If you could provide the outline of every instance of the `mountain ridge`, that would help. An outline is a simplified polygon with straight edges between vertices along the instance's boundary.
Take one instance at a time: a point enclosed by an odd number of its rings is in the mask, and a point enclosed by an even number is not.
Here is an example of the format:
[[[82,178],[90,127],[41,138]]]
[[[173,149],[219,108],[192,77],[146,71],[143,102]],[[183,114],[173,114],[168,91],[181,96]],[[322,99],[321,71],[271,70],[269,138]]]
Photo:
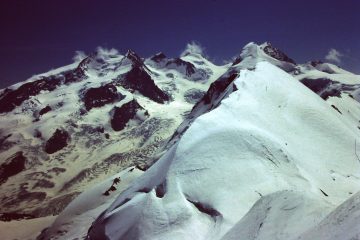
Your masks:
[[[16,211],[36,217],[47,216],[51,213],[60,214],[52,225],[40,235],[37,239],[70,239],[75,238],[100,239],[258,239],[298,239],[323,234],[317,230],[318,223],[326,230],[336,214],[336,207],[356,193],[360,184],[358,172],[360,166],[354,154],[354,139],[360,138],[360,89],[360,77],[331,64],[320,62],[297,63],[280,50],[268,43],[259,45],[252,42],[244,47],[240,55],[231,63],[218,67],[197,52],[183,54],[178,58],[169,58],[161,52],[144,60],[131,50],[124,55],[111,51],[89,56],[73,67],[86,75],[66,83],[66,76],[59,77],[61,84],[54,89],[31,96],[9,112],[3,114],[18,123],[2,120],[8,128],[31,133],[27,136],[16,135],[18,144],[28,138],[38,141],[33,148],[42,158],[29,166],[28,154],[12,148],[13,133],[2,129],[1,137],[7,162],[0,167],[9,165],[10,153],[25,157],[25,169],[5,179],[5,189],[11,186],[7,181],[21,182],[22,175],[31,185],[21,185],[22,207],[7,205]],[[69,137],[65,145],[51,156],[36,148],[57,134],[65,128]],[[35,203],[31,212],[26,206],[27,199],[38,199],[55,208],[41,209]],[[64,121],[60,111],[70,111],[72,119]],[[283,221],[277,225],[273,222],[278,216]],[[2,213],[4,217],[11,219],[11,212]],[[10,202],[11,196],[2,199],[5,204]],[[349,215],[350,219],[358,217],[356,212]],[[67,181],[59,183],[52,179],[62,180],[65,176]],[[28,116],[31,120],[23,120],[18,116]],[[71,165],[66,159],[72,159],[77,165]],[[360,234],[352,228],[350,235]],[[19,84],[9,90],[14,93]],[[96,92],[85,97],[89,90]],[[297,222],[296,218],[303,218],[303,222]],[[28,173],[37,168],[43,170]],[[46,130],[50,125],[53,131]],[[48,188],[52,191],[39,191]],[[57,96],[51,94],[57,91]]]
[[[206,89],[208,84],[219,74],[214,71],[224,72],[223,67],[205,63],[202,67],[211,68],[212,72],[197,83],[188,78],[175,65],[170,69],[162,69],[147,63],[150,59],[143,59],[130,49],[124,56],[113,50],[98,49],[98,50],[74,64],[57,69],[31,78],[23,83],[19,83],[3,90],[0,97],[1,119],[0,140],[1,138],[0,167],[8,169],[11,165],[13,153],[24,157],[24,166],[21,171],[2,178],[7,180],[2,183],[3,198],[0,213],[7,216],[20,212],[36,217],[58,214],[65,206],[89,184],[97,178],[104,178],[133,164],[145,167],[147,161],[165,141],[182,119],[185,112],[191,109],[194,100],[189,100],[192,96],[197,98],[196,94],[184,97],[190,91],[202,94]],[[62,169],[55,172],[51,169]],[[166,77],[169,73],[173,77]]]
[[[250,43],[244,49],[241,55],[242,60],[226,73],[210,87],[206,95],[196,104],[186,120],[182,123],[169,143],[167,153],[115,200],[93,223],[87,235],[87,239],[116,238],[132,239],[287,239],[287,236],[295,239],[318,224],[331,211],[359,189],[359,175],[360,165],[353,152],[353,140],[359,137],[358,122],[359,113],[358,102],[351,97],[355,88],[338,88],[336,94],[331,94],[326,98],[321,98],[321,93],[308,89],[301,81],[305,75],[315,81],[319,75],[334,79],[333,73],[324,72],[313,69],[307,64],[299,65],[289,62],[284,56],[280,59],[269,58],[261,46]],[[290,198],[288,202],[280,202],[284,206],[276,207],[277,200],[267,206],[270,210],[274,206],[268,225],[261,222],[257,225],[252,222],[258,217],[250,216],[253,212],[257,213],[256,205],[251,209],[258,199],[265,201],[271,193],[277,194],[284,190],[285,199]],[[276,217],[281,216],[281,220],[288,221],[282,214],[283,209],[288,209],[289,213],[301,216],[305,222],[298,222],[296,217],[290,221],[292,225],[275,225]],[[358,84],[359,76],[354,75],[341,82],[348,82],[352,77],[352,84]],[[247,213],[250,217],[245,224],[236,225]],[[243,234],[238,231],[251,231],[253,225],[259,228],[255,233]],[[292,202],[306,203],[305,208],[290,206]],[[166,186],[162,194],[157,194],[159,186]],[[354,229],[351,236],[355,237],[360,233]],[[350,115],[343,116],[345,108]],[[140,192],[136,189],[149,189],[145,192]],[[343,110],[337,108],[334,104],[342,106]],[[229,74],[233,71],[238,71],[236,75]],[[129,220],[124,216],[133,216]],[[342,76],[339,72],[335,78]],[[348,175],[342,176],[345,171]]]

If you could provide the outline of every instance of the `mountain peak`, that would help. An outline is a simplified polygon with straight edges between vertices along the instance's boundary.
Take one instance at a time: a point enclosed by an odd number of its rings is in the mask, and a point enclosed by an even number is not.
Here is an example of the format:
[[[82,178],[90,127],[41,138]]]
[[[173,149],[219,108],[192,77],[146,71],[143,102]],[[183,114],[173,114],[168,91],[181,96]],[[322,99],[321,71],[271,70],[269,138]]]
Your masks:
[[[125,55],[128,56],[132,55],[136,55],[137,56],[136,52],[134,50],[130,49],[128,49]]]
[[[312,60],[311,62],[310,60],[310,65],[312,65],[314,67],[318,66],[319,64],[323,64],[324,62],[320,60]]]
[[[152,61],[159,62],[167,58],[165,54],[162,52],[160,52],[156,54],[150,58]]]
[[[66,239],[83,238],[88,233],[87,239],[179,239],[203,239],[232,240],[242,236],[248,239],[274,239],[278,236],[295,238],[310,228],[319,229],[316,224],[333,209],[360,188],[360,166],[354,153],[354,139],[360,139],[359,125],[360,77],[327,63],[311,62],[298,65],[281,51],[268,42],[259,45],[252,42],[244,47],[239,57],[231,64],[216,66],[202,56],[203,47],[189,43],[181,58],[171,58],[160,52],[147,59],[142,58],[130,49],[123,56],[112,50],[99,49],[81,61],[52,72],[43,74],[0,92],[0,160],[1,208],[8,211],[0,214],[0,220],[14,220],[20,217],[39,217],[59,215],[53,225],[42,232],[38,239]],[[59,214],[81,191],[82,193],[63,212]],[[358,212],[346,209],[345,216]],[[319,236],[304,239],[324,239]]]
[[[275,47],[269,42],[266,42],[262,44],[261,43],[260,47],[266,54],[280,61],[283,61],[291,63],[295,65],[296,65],[296,63],[293,59],[289,58],[286,54],[279,49]]]
[[[272,43],[269,41],[267,41],[259,45],[261,48],[264,48],[269,46],[272,47]]]
[[[136,54],[133,50],[129,49],[125,55],[125,57],[131,61],[133,66],[139,66],[143,65],[143,61],[138,54]]]
[[[205,97],[193,109],[184,123],[175,131],[178,141],[169,146],[169,150],[136,181],[120,194],[114,202],[97,219],[89,229],[87,239],[175,239],[208,239],[229,240],[242,238],[247,239],[274,239],[281,235],[295,239],[312,227],[317,230],[317,226],[326,215],[357,190],[360,183],[359,179],[351,176],[358,176],[360,166],[353,154],[347,154],[352,148],[354,136],[360,137],[357,119],[350,124],[350,119],[341,110],[347,111],[360,104],[346,96],[340,97],[329,104],[309,89],[293,75],[287,73],[274,64],[270,56],[263,56],[263,51],[257,51],[260,61],[254,61],[255,65],[253,69],[233,68],[213,83]],[[346,219],[358,217],[360,213],[344,207],[344,213],[330,218],[331,223],[338,223],[338,219]],[[249,45],[246,50],[259,49],[257,45]],[[316,237],[304,239],[325,239]],[[194,224],[199,227],[194,231]]]
[[[180,56],[183,57],[191,55],[197,57],[204,57],[204,51],[205,49],[198,43],[193,41],[193,42],[188,43],[185,48],[183,52],[182,52]]]

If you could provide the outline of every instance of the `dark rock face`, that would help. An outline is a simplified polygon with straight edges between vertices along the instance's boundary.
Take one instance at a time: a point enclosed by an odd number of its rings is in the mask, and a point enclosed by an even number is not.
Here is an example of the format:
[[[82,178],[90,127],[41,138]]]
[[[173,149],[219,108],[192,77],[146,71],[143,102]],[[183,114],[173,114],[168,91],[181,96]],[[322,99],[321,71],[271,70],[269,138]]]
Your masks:
[[[151,77],[148,72],[151,72],[145,65],[140,57],[133,51],[129,50],[126,54],[126,58],[131,61],[132,69],[124,75],[120,76],[115,80],[116,84],[117,84],[132,92],[138,91],[144,96],[150,99],[159,103],[163,103],[170,100],[170,97],[159,88],[156,85]],[[160,58],[163,56],[159,56]]]
[[[85,73],[88,68],[88,65],[92,60],[91,56],[89,56],[82,60],[77,67],[73,70],[68,71],[63,74],[65,79],[64,78],[64,83],[67,84],[68,84],[81,81],[87,78],[86,73]]]
[[[0,133],[0,150],[6,149],[6,144],[7,146],[6,142],[8,138],[12,136],[12,134],[8,134],[4,136],[1,135],[1,130]]]
[[[24,157],[22,152],[18,152],[12,156],[8,159],[1,165],[0,166],[0,185],[5,182],[10,177],[15,175],[19,173],[25,169],[25,166],[26,158]]]
[[[209,104],[213,98],[217,98],[235,79],[238,75],[238,73],[231,73],[233,74],[229,74],[229,76],[222,76],[222,77],[211,84],[209,89],[207,93],[204,95],[203,99],[205,104]]]
[[[360,84],[346,84],[331,80],[326,78],[312,79],[305,78],[300,80],[301,84],[302,83],[311,90],[317,94],[326,101],[329,97],[341,97],[342,92],[343,93],[347,93],[349,96],[354,98],[352,94],[350,93],[352,93],[360,88]],[[358,101],[360,100],[356,99],[354,100]]]
[[[196,67],[193,63],[182,60],[184,59],[178,58],[167,58],[163,53],[159,53],[150,58],[150,60],[156,63],[158,62],[157,67],[176,70],[192,80],[204,80],[208,78],[211,71],[210,69],[206,69],[206,70],[199,68]],[[206,63],[203,61],[194,61],[195,63],[200,65],[204,65]]]
[[[39,113],[40,116],[45,114],[52,110],[53,109],[49,106],[46,106],[46,107],[40,110]]]
[[[66,172],[66,169],[64,168],[55,167],[47,171],[50,173],[53,172],[57,175],[59,175],[61,173]]]
[[[56,185],[54,183],[45,179],[39,179],[35,185],[34,185],[32,189],[39,188],[52,188]]]
[[[119,93],[118,93],[116,88],[115,86],[111,84],[107,84],[98,88],[91,88],[86,91],[83,98],[84,103],[87,111],[91,110],[93,108],[101,107],[107,104],[112,103],[116,101],[120,101],[126,97]]]
[[[266,54],[278,60],[288,62],[296,65],[296,62],[292,59],[287,56],[287,55],[277,48],[273,47],[272,45],[268,43],[268,45],[263,49]]]
[[[7,89],[0,95],[0,113],[4,113],[9,112],[13,110],[31,97],[38,95],[42,91],[53,91],[62,84],[68,84],[80,81],[86,78],[85,70],[88,57],[80,63],[78,67],[73,70],[67,71],[57,75],[48,76],[38,80],[31,82],[25,83],[15,90]]]
[[[131,101],[125,104],[120,107],[115,107],[111,121],[111,125],[114,131],[120,131],[124,129],[128,121],[134,118],[138,110],[145,110],[137,103],[136,99]]]
[[[311,66],[315,67],[321,64],[323,64],[323,62],[319,60],[314,60],[310,62]]]
[[[325,100],[329,98],[331,96],[339,97],[341,96],[341,92],[342,84],[339,83],[331,80],[322,78],[318,79],[309,79],[305,78],[305,79],[300,80],[303,84],[321,97]]]
[[[62,149],[68,145],[68,141],[70,141],[70,135],[64,130],[57,129],[50,139],[49,138],[45,145],[45,147],[44,149],[46,153],[51,154],[52,154]]]
[[[21,105],[24,101],[28,100],[32,96],[36,96],[42,91],[52,91],[58,87],[61,83],[61,79],[54,77],[46,78],[32,82],[25,83],[15,90],[8,90],[3,93],[0,97],[0,113],[4,113],[9,112],[16,108],[16,107]]]
[[[7,222],[15,220],[30,219],[36,217],[30,214],[25,214],[13,212],[8,212],[10,213],[1,213],[0,216],[0,221],[4,221]]]
[[[158,63],[161,62],[161,61],[166,59],[166,55],[163,53],[161,52],[157,54],[150,58],[151,60]]]
[[[69,71],[65,73],[64,74],[64,84],[68,84],[77,82],[81,81],[86,78],[86,76],[84,70],[78,67],[75,70]]]
[[[186,69],[186,75],[189,76],[190,76],[195,73],[196,67],[191,63],[183,60],[179,58],[174,58],[176,59],[171,59],[166,63],[166,67],[168,67],[172,65],[173,64],[177,66],[184,66]]]
[[[137,91],[146,97],[156,102],[160,103],[164,103],[170,100],[170,97],[159,88],[155,84],[153,80],[150,76],[141,65],[140,67],[134,67],[127,73],[117,81],[118,84],[132,92]]]
[[[132,62],[132,66],[135,67],[139,67],[144,66],[143,61],[134,51],[130,50],[128,50],[125,56],[128,59]]]
[[[215,218],[222,215],[222,214],[215,209],[209,205],[208,204],[195,201],[193,201],[189,199],[186,199],[195,206],[199,211],[212,217],[213,218]]]
[[[155,189],[156,195],[158,198],[163,198],[166,192],[166,181],[163,182],[157,186],[156,187]]]
[[[239,55],[234,61],[232,64],[232,66],[239,64],[243,59],[242,59]]]

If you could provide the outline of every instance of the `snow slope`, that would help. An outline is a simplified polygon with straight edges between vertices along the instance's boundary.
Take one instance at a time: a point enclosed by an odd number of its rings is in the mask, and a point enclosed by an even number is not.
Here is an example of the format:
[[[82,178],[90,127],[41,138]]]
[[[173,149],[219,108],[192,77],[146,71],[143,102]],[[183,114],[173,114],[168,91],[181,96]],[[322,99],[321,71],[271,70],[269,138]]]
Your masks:
[[[359,192],[347,200],[339,206],[317,225],[300,236],[298,239],[321,239],[325,240],[348,239],[360,239],[360,230],[359,226],[360,218],[360,192]]]
[[[43,231],[39,238],[42,239],[81,239],[86,237],[88,229],[94,219],[112,203],[115,200],[117,195],[123,191],[137,178],[142,175],[142,171],[134,167],[130,167],[92,187],[91,187],[81,194],[65,208],[52,225],[47,229]],[[114,190],[109,192],[109,196],[104,195],[105,190],[110,188],[112,186],[116,187]],[[113,185],[115,179],[120,179],[119,183]]]
[[[360,77],[331,64],[315,61],[300,65],[269,43],[260,44],[248,43],[234,63],[217,67],[196,51],[189,49],[178,58],[170,58],[161,52],[145,60],[130,50],[123,56],[116,51],[100,49],[81,61],[30,79],[0,91],[1,128],[0,135],[0,182],[3,195],[0,207],[2,219],[29,218],[61,213],[51,225],[37,239],[83,239],[129,239],[332,239],[358,239],[358,200],[360,165],[357,154],[360,124]],[[32,220],[6,222],[0,226],[16,226]],[[39,223],[36,228],[27,230],[38,233]],[[15,166],[16,171],[4,171]]]
[[[183,60],[179,58],[170,67],[159,67],[149,58],[145,60],[130,50],[124,55],[114,50],[99,49],[78,62],[33,77],[24,82],[16,84],[0,91],[0,216],[2,220],[16,219],[19,213],[29,218],[59,214],[70,201],[91,185],[102,181],[124,169],[134,165],[145,168],[158,157],[158,150],[174,132],[197,100],[202,97],[211,83],[227,70],[227,66],[216,66],[197,53],[196,58],[203,64],[193,63],[191,58]],[[184,64],[189,65],[194,72],[206,72],[206,75],[196,75],[196,82],[192,76],[182,72]],[[164,62],[171,62],[172,58],[164,58]]]
[[[360,164],[354,153],[354,141],[359,138],[360,133],[355,122],[349,120],[349,115],[342,114],[296,79],[296,64],[272,58],[261,51],[262,47],[251,43],[245,47],[241,56],[243,60],[229,71],[236,69],[240,71],[232,82],[219,94],[209,89],[210,102],[203,100],[194,107],[192,123],[183,135],[179,134],[179,141],[175,142],[167,153],[126,190],[117,199],[109,208],[100,215],[89,230],[88,239],[286,239],[299,236],[319,223],[325,216],[359,189]],[[350,115],[359,119],[359,106],[355,99],[349,106],[355,107]],[[255,233],[255,227],[264,228],[263,232]],[[269,222],[262,223],[258,218],[262,218]],[[262,209],[269,209],[269,214],[264,213]],[[279,223],[275,221],[278,217],[282,219]],[[180,126],[179,133],[185,128]],[[245,233],[248,235],[240,235],[235,233]],[[287,219],[295,225],[288,224]]]

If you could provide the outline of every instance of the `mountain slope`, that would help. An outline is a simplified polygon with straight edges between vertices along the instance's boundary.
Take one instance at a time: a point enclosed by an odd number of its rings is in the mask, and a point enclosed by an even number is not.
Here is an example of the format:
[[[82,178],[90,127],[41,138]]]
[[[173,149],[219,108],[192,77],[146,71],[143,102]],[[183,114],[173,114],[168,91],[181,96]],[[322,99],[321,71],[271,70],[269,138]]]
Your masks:
[[[165,155],[124,191],[110,207],[100,215],[89,230],[88,239],[243,239],[266,239],[270,236],[282,239],[299,236],[317,224],[332,210],[348,198],[359,189],[360,164],[354,153],[354,141],[360,137],[360,133],[357,124],[352,118],[360,118],[358,102],[354,99],[349,99],[345,89],[341,89],[340,98],[332,96],[325,101],[296,79],[302,68],[280,54],[270,55],[263,50],[265,45],[258,45],[251,43],[244,48],[240,62],[236,64],[211,87],[205,96],[193,109],[189,116],[178,129],[168,145],[170,149]],[[250,231],[258,208],[263,209],[270,208],[269,224],[257,221],[259,229],[264,225],[265,232],[231,236],[233,232]],[[279,211],[289,211],[295,208],[291,222],[297,225],[291,228],[284,220],[277,225],[274,221],[279,216],[286,219],[288,215]],[[336,109],[339,104],[350,114],[342,114]],[[277,202],[278,198],[289,198],[289,201]],[[299,217],[304,218],[303,222],[295,222]],[[265,219],[267,215],[262,212],[261,218]],[[260,198],[261,203],[254,205]],[[339,100],[334,104],[330,101]]]
[[[196,57],[204,64],[191,63],[191,59],[179,59],[181,64],[174,63],[170,68],[153,66],[151,59],[143,59],[130,49],[124,56],[113,50],[99,49],[81,61],[43,74],[37,75],[24,82],[16,84],[0,91],[0,182],[1,186],[0,217],[3,221],[23,216],[29,218],[59,214],[68,203],[87,187],[133,165],[137,165],[141,168],[146,168],[153,158],[157,158],[157,151],[173,133],[193,105],[206,91],[210,83],[225,71],[228,66],[216,66],[197,53]],[[183,64],[189,64],[195,72],[208,72],[195,80],[182,72]]]
[[[331,239],[356,238],[360,234],[357,230],[358,213],[356,206],[358,200],[360,163],[357,152],[360,132],[360,77],[331,64],[318,61],[300,64],[269,43],[260,44],[248,43],[232,64],[216,66],[197,52],[187,51],[179,58],[170,58],[161,52],[145,60],[130,50],[124,55],[100,49],[79,62],[30,79],[0,91],[1,127],[0,150],[0,183],[3,196],[0,210],[2,221],[59,214],[52,225],[41,233],[38,239],[217,239]],[[34,224],[31,219],[18,222],[25,227]]]

